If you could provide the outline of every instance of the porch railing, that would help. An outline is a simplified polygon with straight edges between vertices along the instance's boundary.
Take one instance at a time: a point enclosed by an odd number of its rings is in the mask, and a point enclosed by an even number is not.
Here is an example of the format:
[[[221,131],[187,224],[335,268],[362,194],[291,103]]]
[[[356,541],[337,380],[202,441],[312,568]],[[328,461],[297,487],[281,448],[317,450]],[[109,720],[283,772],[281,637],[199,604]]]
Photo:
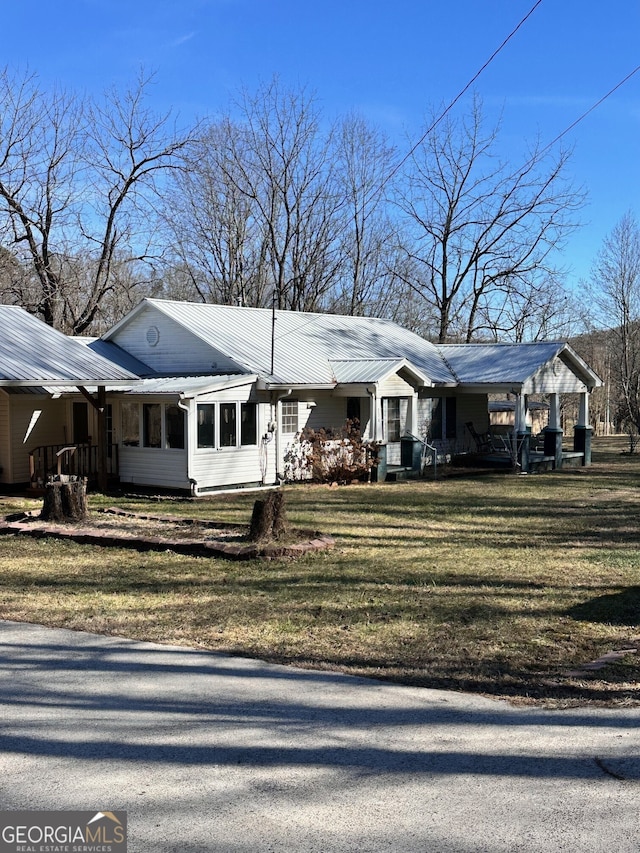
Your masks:
[[[87,478],[90,482],[97,480],[98,470],[98,446],[90,444],[80,444],[74,445],[60,444],[35,447],[29,454],[29,461],[30,483],[32,487],[42,487],[50,476],[59,475],[73,475]],[[114,477],[118,475],[119,468],[118,445],[108,445],[107,452],[107,476]]]

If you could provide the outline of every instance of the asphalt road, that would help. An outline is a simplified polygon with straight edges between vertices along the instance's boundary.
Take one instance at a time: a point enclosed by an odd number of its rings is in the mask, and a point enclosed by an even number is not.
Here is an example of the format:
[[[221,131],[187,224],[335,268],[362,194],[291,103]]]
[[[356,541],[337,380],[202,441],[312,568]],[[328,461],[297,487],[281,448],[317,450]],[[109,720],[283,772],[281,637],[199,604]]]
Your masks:
[[[0,809],[127,810],[130,853],[191,853],[195,851],[317,853],[516,851],[617,851],[640,851],[640,709],[544,711],[457,693],[402,687],[335,674],[300,670],[206,652],[0,621]]]

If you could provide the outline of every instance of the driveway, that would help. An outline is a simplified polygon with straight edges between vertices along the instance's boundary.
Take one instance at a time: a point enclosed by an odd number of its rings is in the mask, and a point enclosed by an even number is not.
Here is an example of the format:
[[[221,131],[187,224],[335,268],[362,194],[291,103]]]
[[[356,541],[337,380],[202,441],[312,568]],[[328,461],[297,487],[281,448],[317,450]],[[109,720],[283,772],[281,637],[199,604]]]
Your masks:
[[[306,671],[213,653],[0,621],[0,809],[127,810],[130,852],[137,853],[190,853],[194,851],[313,853],[516,851],[639,851],[640,709],[544,711],[462,694],[397,686],[330,673]]]

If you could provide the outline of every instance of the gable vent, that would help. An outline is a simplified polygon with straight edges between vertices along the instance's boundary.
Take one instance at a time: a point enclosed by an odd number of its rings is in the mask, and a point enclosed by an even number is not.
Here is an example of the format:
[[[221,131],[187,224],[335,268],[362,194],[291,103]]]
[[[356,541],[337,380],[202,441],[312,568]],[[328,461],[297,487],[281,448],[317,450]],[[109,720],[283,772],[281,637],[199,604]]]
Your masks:
[[[159,341],[160,335],[159,329],[155,326],[152,326],[147,329],[146,336],[146,340],[149,346],[153,347],[157,345]]]

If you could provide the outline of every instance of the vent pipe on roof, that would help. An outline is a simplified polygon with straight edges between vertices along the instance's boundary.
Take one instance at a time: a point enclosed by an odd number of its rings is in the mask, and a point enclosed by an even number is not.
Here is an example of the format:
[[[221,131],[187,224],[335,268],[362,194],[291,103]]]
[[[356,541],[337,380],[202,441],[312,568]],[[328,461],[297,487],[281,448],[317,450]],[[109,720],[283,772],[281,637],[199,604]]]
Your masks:
[[[272,317],[271,340],[271,356],[270,373],[273,377],[275,366],[275,336],[276,314],[276,292],[274,288],[272,303]]]

